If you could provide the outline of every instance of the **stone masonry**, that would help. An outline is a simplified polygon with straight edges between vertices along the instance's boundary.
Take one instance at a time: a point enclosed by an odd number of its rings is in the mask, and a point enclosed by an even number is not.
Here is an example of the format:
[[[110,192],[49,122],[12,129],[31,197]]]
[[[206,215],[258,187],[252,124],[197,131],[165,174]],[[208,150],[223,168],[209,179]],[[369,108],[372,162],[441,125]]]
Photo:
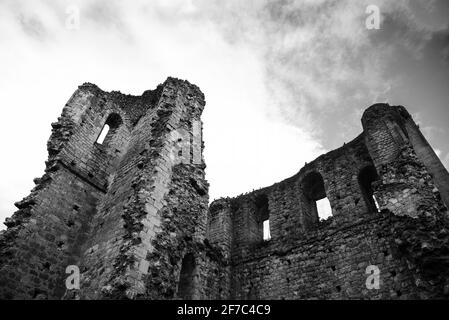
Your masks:
[[[362,118],[363,132],[351,142],[308,163],[294,176],[268,187],[232,198],[222,198],[209,204],[201,131],[201,114],[205,105],[204,96],[198,87],[182,80],[169,78],[154,90],[135,96],[103,91],[93,84],[83,84],[70,98],[57,122],[52,124],[52,133],[47,146],[49,155],[44,175],[34,180],[36,185],[29,196],[16,203],[17,211],[5,221],[8,229],[0,234],[0,299],[447,299],[449,295],[449,174],[404,107],[377,103],[366,110]],[[79,288],[66,288],[67,266],[76,266],[80,273]],[[332,209],[332,218],[319,220],[316,201],[328,198]],[[268,220],[271,239],[264,239],[264,224]],[[106,126],[109,130],[102,143],[97,139]],[[369,286],[374,275],[379,285]]]

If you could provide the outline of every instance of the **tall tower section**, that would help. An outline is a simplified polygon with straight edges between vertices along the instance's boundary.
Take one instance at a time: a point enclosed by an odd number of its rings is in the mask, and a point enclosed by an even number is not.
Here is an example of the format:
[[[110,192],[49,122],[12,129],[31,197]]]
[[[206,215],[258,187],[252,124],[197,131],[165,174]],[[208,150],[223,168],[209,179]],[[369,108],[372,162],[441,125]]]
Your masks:
[[[198,297],[202,294],[194,282],[201,281],[197,266],[202,252],[207,249],[204,243],[208,205],[208,186],[204,174],[205,165],[202,157],[201,116],[205,103],[204,96],[198,87],[186,81],[169,78],[153,91],[146,91],[140,96],[125,95],[118,92],[104,92],[95,85],[87,83],[79,87],[66,104],[58,121],[52,124],[52,133],[47,146],[49,155],[44,176],[35,180],[36,185],[29,196],[16,204],[18,211],[4,223],[9,227],[0,237],[0,299],[119,298],[171,298],[179,296]],[[81,280],[79,289],[67,290],[65,285],[66,269],[70,265],[79,267]],[[184,284],[179,287],[180,277]]]
[[[386,195],[390,202],[385,204],[388,209],[399,215],[408,215],[417,216],[429,201],[433,202],[435,196],[449,208],[449,173],[428,142],[406,109],[402,106],[391,106],[387,104],[376,104],[367,109],[363,114],[362,121],[365,133],[365,142],[377,170],[384,178],[379,186],[377,193]],[[398,202],[393,203],[392,198],[397,198]]]

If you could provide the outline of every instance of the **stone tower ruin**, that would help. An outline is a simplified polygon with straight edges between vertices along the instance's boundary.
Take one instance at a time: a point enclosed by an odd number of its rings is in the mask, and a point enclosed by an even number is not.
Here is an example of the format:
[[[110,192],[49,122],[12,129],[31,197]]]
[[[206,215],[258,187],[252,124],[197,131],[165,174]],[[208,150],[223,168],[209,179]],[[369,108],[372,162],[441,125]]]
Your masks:
[[[49,155],[44,176],[35,180],[36,185],[29,196],[16,203],[18,211],[4,223],[9,228],[0,234],[0,299],[374,299],[440,299],[449,297],[449,224],[447,208],[449,201],[449,174],[404,107],[377,103],[366,110],[362,118],[363,132],[354,140],[306,165],[294,176],[268,187],[232,198],[225,198],[209,203],[201,134],[201,114],[205,105],[204,96],[198,87],[186,81],[169,78],[154,90],[135,96],[103,91],[93,84],[82,84],[70,99],[57,122],[52,124],[52,133],[47,146]],[[332,208],[332,217],[324,221],[319,221],[316,202],[327,197]],[[66,281],[73,266],[80,271],[80,282],[77,288],[68,287]],[[271,239],[264,239],[264,222],[268,222]],[[107,131],[103,141],[98,138]]]

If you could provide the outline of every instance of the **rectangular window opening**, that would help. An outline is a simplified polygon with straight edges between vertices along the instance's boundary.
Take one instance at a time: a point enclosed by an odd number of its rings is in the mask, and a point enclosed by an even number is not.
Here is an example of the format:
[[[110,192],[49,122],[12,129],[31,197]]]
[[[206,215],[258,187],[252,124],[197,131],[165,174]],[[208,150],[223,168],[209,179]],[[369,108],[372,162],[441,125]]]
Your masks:
[[[263,240],[265,241],[269,241],[271,238],[270,229],[270,225],[269,220],[265,220],[263,223]]]
[[[316,205],[318,213],[319,220],[321,221],[326,220],[330,217],[332,216],[332,209],[329,201],[327,197],[323,198],[323,199],[316,201]]]

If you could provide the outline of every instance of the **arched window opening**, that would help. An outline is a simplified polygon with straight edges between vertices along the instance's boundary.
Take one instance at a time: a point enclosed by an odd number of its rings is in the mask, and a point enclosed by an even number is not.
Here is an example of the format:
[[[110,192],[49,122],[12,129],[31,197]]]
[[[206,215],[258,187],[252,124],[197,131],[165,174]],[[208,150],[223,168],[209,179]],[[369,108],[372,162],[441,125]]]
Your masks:
[[[195,260],[193,254],[189,253],[183,258],[180,275],[178,286],[178,291],[177,296],[182,299],[189,300],[194,298],[195,288],[196,267]]]
[[[320,173],[312,172],[307,175],[304,179],[302,184],[304,192],[306,199],[306,204],[308,207],[307,214],[312,221],[318,220],[325,220],[332,216],[332,209],[329,201],[327,197],[324,184],[324,181]]]
[[[263,241],[267,241],[271,239],[270,227],[269,214],[269,210],[268,197],[264,194],[263,194],[256,197],[255,202],[256,209],[255,216],[257,227],[257,239],[262,239]]]
[[[367,166],[360,171],[358,178],[360,187],[367,207],[369,212],[379,212],[379,207],[377,201],[375,198],[372,186],[372,183],[380,179],[379,178],[377,172],[374,166]]]
[[[111,113],[113,114],[109,115],[98,137],[97,138],[96,143],[102,145],[107,145],[111,140],[113,136],[116,132],[119,127],[122,123],[121,117],[117,114],[115,113]]]

